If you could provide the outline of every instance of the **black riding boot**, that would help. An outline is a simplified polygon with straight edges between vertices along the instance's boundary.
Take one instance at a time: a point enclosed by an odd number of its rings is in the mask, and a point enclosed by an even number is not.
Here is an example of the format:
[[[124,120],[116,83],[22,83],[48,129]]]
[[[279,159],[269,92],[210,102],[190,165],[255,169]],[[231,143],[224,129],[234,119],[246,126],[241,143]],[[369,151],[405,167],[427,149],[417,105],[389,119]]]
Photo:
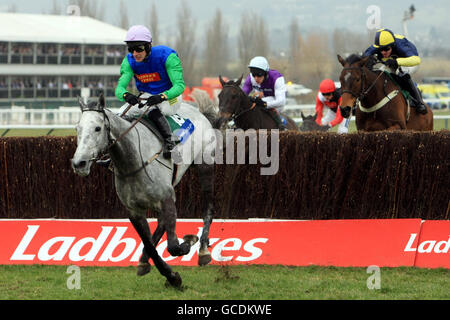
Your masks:
[[[268,109],[268,112],[269,114],[275,122],[279,130],[282,131],[287,130],[286,126],[284,125],[280,116],[278,112],[275,110]]]
[[[405,85],[405,87],[411,95],[414,100],[415,100],[416,104],[415,108],[417,112],[421,114],[425,114],[427,113],[427,109],[423,100],[420,92],[411,78],[412,77],[408,74],[407,74],[400,78]]]
[[[157,127],[163,138],[163,154],[164,158],[169,159],[171,158],[171,152],[176,145],[172,138],[172,133],[169,124],[164,116],[159,109],[156,107],[149,112],[148,117],[154,122]]]

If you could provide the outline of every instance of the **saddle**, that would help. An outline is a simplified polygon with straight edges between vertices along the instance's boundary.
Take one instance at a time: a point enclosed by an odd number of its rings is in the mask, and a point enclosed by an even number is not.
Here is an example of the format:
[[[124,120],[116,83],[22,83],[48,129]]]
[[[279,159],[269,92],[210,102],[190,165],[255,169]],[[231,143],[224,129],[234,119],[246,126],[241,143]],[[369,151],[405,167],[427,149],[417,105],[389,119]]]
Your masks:
[[[400,89],[400,91],[405,99],[408,105],[408,107],[411,106],[416,106],[416,102],[407,89],[403,88],[401,84],[398,80],[397,82],[395,71],[389,68],[381,62],[377,62],[370,66],[368,65],[369,68],[373,71],[381,71],[385,73]]]
[[[176,144],[180,143],[184,144],[194,131],[195,127],[193,123],[187,118],[184,118],[177,114],[169,116],[165,116],[170,126],[173,135],[175,135],[176,139],[174,139]],[[157,136],[160,141],[164,141],[163,137],[152,120],[149,119],[147,115],[146,115],[140,119],[140,122],[148,129]],[[123,118],[128,121],[131,122],[138,120],[138,118],[132,116],[124,115]]]
[[[165,116],[171,128],[172,133],[176,133],[174,134],[178,137],[175,141],[176,144],[180,143],[184,144],[189,137],[191,135],[195,128],[194,124],[187,118],[184,118],[176,114],[169,116]],[[149,119],[147,115],[146,115],[140,119],[140,123],[141,123],[149,130],[162,142],[165,141],[163,137],[152,120]],[[175,181],[178,173],[178,165],[174,163],[172,177],[172,185]],[[138,120],[138,118],[131,116],[125,115],[121,117],[131,123]]]

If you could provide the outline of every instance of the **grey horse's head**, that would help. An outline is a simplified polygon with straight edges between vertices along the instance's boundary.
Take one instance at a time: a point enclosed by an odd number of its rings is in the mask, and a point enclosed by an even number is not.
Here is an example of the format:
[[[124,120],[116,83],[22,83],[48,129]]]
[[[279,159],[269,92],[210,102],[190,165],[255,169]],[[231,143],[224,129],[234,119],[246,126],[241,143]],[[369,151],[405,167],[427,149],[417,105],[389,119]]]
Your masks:
[[[77,133],[77,148],[71,161],[74,172],[81,176],[85,176],[89,175],[92,163],[108,148],[109,142],[109,122],[104,112],[105,102],[104,96],[102,93],[97,102],[90,102],[86,104],[79,97],[79,102],[82,114],[79,122],[76,127]]]

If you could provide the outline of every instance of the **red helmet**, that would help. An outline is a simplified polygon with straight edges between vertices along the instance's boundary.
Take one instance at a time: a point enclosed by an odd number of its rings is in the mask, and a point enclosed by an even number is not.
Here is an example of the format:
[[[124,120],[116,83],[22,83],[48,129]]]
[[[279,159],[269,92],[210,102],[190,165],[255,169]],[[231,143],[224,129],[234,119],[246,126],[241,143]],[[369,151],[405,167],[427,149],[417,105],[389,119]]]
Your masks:
[[[334,81],[330,79],[324,79],[320,84],[319,90],[322,94],[325,93],[331,93],[335,91],[336,89]]]

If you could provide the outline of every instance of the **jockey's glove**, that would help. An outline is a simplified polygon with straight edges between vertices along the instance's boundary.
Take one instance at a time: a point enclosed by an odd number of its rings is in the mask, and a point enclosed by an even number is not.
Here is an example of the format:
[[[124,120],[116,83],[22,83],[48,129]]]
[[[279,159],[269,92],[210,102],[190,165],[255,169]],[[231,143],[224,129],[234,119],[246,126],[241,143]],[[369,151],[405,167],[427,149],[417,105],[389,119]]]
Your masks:
[[[157,95],[154,95],[148,98],[146,104],[148,106],[150,106],[158,104],[166,100],[166,99],[165,95],[161,94]]]
[[[267,107],[267,103],[264,101],[259,97],[253,97],[249,99],[254,103],[259,106],[266,107]]]
[[[139,103],[138,97],[130,93],[126,92],[123,96],[125,100],[125,101],[131,105],[135,105]]]
[[[395,58],[391,58],[387,60],[384,63],[386,66],[393,70],[396,70],[398,68],[398,64],[396,59]]]

